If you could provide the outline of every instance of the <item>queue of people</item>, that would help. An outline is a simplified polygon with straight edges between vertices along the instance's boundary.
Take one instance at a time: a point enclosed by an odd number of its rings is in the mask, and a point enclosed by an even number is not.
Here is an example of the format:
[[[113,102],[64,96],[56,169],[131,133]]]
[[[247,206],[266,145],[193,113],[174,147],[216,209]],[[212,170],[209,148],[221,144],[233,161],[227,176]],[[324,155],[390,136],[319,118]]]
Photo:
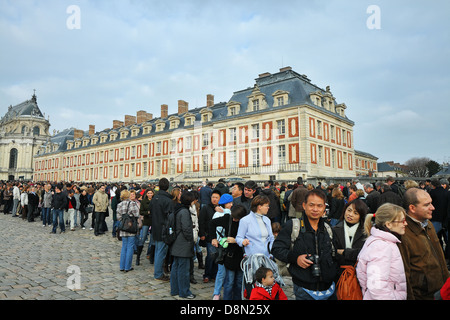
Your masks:
[[[277,184],[270,180],[259,186],[255,181],[238,182],[228,185],[222,180],[216,186],[209,182],[199,186],[171,186],[167,178],[160,178],[158,185],[94,184],[34,184],[4,183],[0,193],[3,212],[30,222],[41,219],[42,225],[51,227],[53,233],[84,228],[90,214],[91,229],[96,237],[107,233],[108,227],[105,218],[112,214],[112,235],[122,241],[119,270],[125,272],[133,271],[133,256],[137,255],[135,265],[140,265],[145,243],[149,239],[146,256],[154,267],[153,280],[168,282],[171,295],[193,300],[197,295],[191,291],[190,284],[198,281],[193,277],[194,261],[203,271],[203,282],[215,281],[211,299],[239,300],[243,298],[243,272],[241,263],[244,257],[258,254],[287,265],[287,276],[292,278],[295,298],[299,300],[336,299],[336,287],[344,266],[354,266],[364,299],[417,300],[444,298],[441,293],[449,277],[446,233],[450,204],[447,186],[432,180],[430,188],[426,189],[413,181],[400,185],[388,177],[387,182],[361,185],[357,179],[343,186],[321,183],[317,186],[306,185],[300,177],[295,184]],[[261,267],[255,277],[254,292],[249,299],[288,299],[281,288],[273,279],[278,270]],[[175,213],[175,241],[169,245],[163,239],[169,213]],[[119,223],[126,214],[134,218],[138,226],[135,232],[124,232]]]

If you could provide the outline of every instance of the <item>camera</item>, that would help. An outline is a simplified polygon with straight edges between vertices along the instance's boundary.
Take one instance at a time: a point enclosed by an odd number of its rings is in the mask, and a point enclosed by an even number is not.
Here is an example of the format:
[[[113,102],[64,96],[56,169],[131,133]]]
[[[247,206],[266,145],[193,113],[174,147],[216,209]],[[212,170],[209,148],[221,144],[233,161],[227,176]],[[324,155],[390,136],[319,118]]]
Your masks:
[[[227,248],[228,246],[227,238],[221,238],[219,241],[219,245],[223,247],[223,248]]]
[[[320,263],[320,259],[318,255],[308,255],[306,258],[314,263],[311,265],[312,271],[312,275],[315,277],[320,277],[321,275]]]

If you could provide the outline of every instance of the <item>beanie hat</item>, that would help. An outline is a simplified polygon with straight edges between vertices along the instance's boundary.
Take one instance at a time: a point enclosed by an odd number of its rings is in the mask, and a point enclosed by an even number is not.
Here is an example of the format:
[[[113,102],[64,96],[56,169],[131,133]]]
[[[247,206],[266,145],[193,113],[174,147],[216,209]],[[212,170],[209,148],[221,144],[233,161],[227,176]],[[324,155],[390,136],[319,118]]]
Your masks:
[[[221,205],[232,202],[233,201],[233,197],[229,194],[223,194],[220,199],[218,204]]]

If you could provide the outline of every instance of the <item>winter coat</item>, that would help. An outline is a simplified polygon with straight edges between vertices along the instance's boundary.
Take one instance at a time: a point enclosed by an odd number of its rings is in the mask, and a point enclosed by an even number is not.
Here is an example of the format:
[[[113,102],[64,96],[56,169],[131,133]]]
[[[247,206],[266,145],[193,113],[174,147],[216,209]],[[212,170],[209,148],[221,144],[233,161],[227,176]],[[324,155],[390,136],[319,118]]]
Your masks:
[[[215,233],[211,234],[209,232],[209,224],[215,212],[215,206],[211,204],[207,204],[202,207],[198,216],[199,230],[198,236],[201,237],[205,237],[206,243],[210,243],[213,238],[215,238]]]
[[[244,206],[248,214],[250,212],[251,202],[253,199],[253,198],[251,199],[244,196],[246,195],[242,194],[241,196],[233,199],[233,206],[240,205]]]
[[[189,209],[184,206],[178,203],[175,207],[176,217],[176,223],[175,232],[177,233],[177,237],[175,241],[170,248],[170,252],[172,256],[189,258],[193,257],[194,253],[194,244],[193,225]]]
[[[250,299],[251,300],[288,300],[286,295],[281,288],[278,283],[274,283],[270,296],[268,291],[262,287],[256,286],[251,290]]]
[[[333,248],[331,240],[325,225],[326,221],[322,218],[319,222],[318,230],[316,231],[311,227],[308,218],[304,217],[303,219],[305,227],[304,232],[300,231],[299,235],[295,241],[291,250],[292,219],[287,221],[275,240],[272,247],[272,253],[275,258],[283,262],[290,263],[288,270],[292,277],[293,283],[301,287],[311,290],[317,290],[322,291],[328,289],[336,278],[338,273],[337,263],[333,257]],[[321,278],[313,276],[311,267],[304,269],[297,264],[297,257],[306,254],[318,254],[320,259]]]
[[[339,266],[348,265],[355,266],[360,251],[363,246],[366,239],[364,232],[364,227],[362,221],[358,226],[353,239],[352,244],[352,248],[346,248],[345,237],[345,229],[344,224],[346,223],[344,220],[339,222],[336,226],[332,227],[333,233],[333,242],[336,250],[341,249],[345,249],[342,255],[336,253],[336,258]]]
[[[165,222],[169,213],[173,211],[174,203],[170,194],[164,190],[160,190],[155,194],[150,203],[150,208],[152,224],[152,233],[154,241],[162,241],[162,229]]]
[[[61,192],[57,193],[55,193],[52,198],[52,205],[51,205],[53,209],[61,210],[65,210],[65,209],[67,202],[67,198],[65,194]]]
[[[108,208],[109,201],[108,196],[104,191],[98,190],[94,195],[92,200],[95,207],[95,211],[98,212],[106,212]]]
[[[246,255],[259,254],[263,254],[269,257],[274,238],[272,231],[270,219],[266,216],[259,217],[257,213],[250,211],[250,213],[241,219],[239,225],[238,232],[236,236],[236,241],[239,246],[243,247],[243,243],[244,239],[248,239],[249,243],[244,249]],[[267,237],[264,239],[262,239],[260,224],[258,223],[258,219],[262,219],[267,230]]]
[[[373,190],[367,195],[366,200],[366,202],[369,208],[369,212],[371,213],[375,213],[379,206],[380,196],[381,196],[379,192],[375,190]]]
[[[403,206],[403,202],[401,198],[398,194],[391,190],[386,190],[388,191],[384,191],[380,196],[379,201],[379,206],[380,206],[385,203],[390,203],[395,204],[399,206]]]
[[[231,221],[231,231],[230,228],[230,219],[233,219],[229,213],[225,215],[211,220],[209,227],[209,233],[214,235],[216,228],[220,226],[224,228],[224,235],[232,237],[236,237],[239,225],[239,221]],[[227,269],[236,271],[237,270],[241,270],[240,265],[241,259],[242,261],[244,250],[238,244],[234,243],[229,243],[226,250],[226,254],[224,260],[224,265]]]
[[[358,263],[356,268],[357,276],[363,295],[363,300],[406,300],[407,296],[407,286],[404,266],[401,254],[397,244],[401,242],[394,234],[372,227],[371,234],[365,243],[358,257]]]
[[[262,189],[260,193],[260,195],[264,195],[268,197],[270,201],[269,209],[267,213],[267,217],[272,220],[273,219],[281,216],[280,200],[272,189]]]
[[[128,214],[137,218],[139,218],[139,214],[140,204],[138,201],[132,201],[128,199],[127,199],[123,201],[117,206],[117,217],[118,221],[120,221],[123,215]],[[136,234],[123,231],[120,231],[119,237],[123,237],[132,236],[136,236]]]
[[[431,189],[429,193],[432,200],[432,204],[435,209],[433,210],[432,217],[432,221],[442,222],[446,221],[448,206],[449,197],[450,193],[441,186],[438,187],[433,189]]]
[[[330,210],[328,216],[329,219],[340,219],[340,217],[342,216],[344,205],[345,207],[345,200],[343,199],[339,199],[335,197],[333,197],[330,202]]]
[[[408,300],[432,300],[434,293],[442,287],[449,275],[443,251],[440,243],[435,231],[433,224],[429,221],[426,227],[422,227],[419,222],[413,220],[408,214],[406,217],[407,224],[404,235],[402,235],[402,242],[398,245],[404,261],[408,292],[407,296]]]
[[[43,207],[46,208],[51,208],[51,204],[53,195],[52,195],[51,191],[47,191],[49,192],[44,192],[43,199]]]
[[[143,225],[147,226],[151,226],[152,222],[150,211],[150,207],[151,199],[150,201],[146,195],[145,195],[141,202],[140,207],[140,215],[144,216],[143,217]]]

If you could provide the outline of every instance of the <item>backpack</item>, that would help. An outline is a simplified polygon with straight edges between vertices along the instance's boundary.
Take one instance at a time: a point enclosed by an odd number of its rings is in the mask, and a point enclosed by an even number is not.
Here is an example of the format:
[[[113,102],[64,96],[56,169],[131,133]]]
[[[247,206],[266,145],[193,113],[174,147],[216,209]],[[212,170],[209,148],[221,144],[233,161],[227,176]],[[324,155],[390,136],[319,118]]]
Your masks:
[[[169,246],[173,244],[175,241],[177,237],[176,226],[176,217],[177,211],[173,211],[168,214],[162,229],[162,234],[161,234],[163,242]]]
[[[340,267],[345,269],[344,270],[341,275],[336,286],[336,293],[338,300],[362,300],[363,296],[362,295],[362,291],[357,278],[355,266],[348,265]]]
[[[291,249],[292,251],[293,244],[298,236],[300,231],[300,219],[298,218],[293,218],[292,221],[293,222],[291,236]],[[279,270],[279,273],[283,276],[289,276],[290,274],[288,270],[289,264],[284,262],[277,259],[275,259],[277,265]]]
[[[398,195],[399,195],[402,200],[404,196],[404,194],[406,191],[406,189],[404,185],[402,184],[398,184],[397,187],[398,185],[397,191],[398,189]]]

